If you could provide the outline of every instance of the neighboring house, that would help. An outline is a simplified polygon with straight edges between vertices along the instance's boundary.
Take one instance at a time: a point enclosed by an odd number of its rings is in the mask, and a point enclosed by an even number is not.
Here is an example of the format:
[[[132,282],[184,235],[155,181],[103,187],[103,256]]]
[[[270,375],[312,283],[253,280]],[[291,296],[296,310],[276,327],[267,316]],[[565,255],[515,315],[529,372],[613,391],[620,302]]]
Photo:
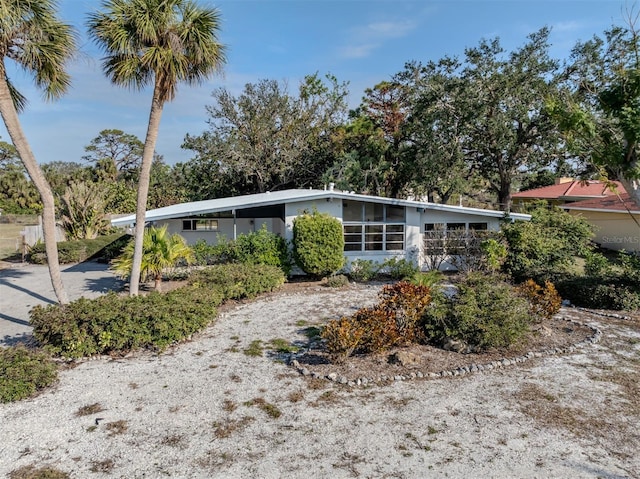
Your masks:
[[[584,218],[595,227],[595,233],[594,242],[608,249],[640,252],[640,206],[635,203],[627,193],[612,195],[601,198],[587,200],[564,205],[561,207],[573,215],[578,215]]]
[[[267,229],[289,240],[293,237],[293,221],[299,214],[315,211],[329,214],[342,222],[345,242],[344,252],[347,260],[364,259],[380,262],[390,258],[403,258],[417,262],[424,269],[433,264],[428,259],[444,252],[445,244],[441,238],[455,235],[459,242],[462,234],[471,234],[475,231],[498,231],[505,212],[364,195],[334,190],[331,186],[328,190],[296,189],[178,204],[148,211],[145,218],[149,224],[168,224],[168,232],[181,234],[190,245],[202,239],[212,244],[216,243],[219,235],[232,239],[241,234],[253,232],[265,225]],[[114,226],[131,226],[135,221],[135,214],[111,220]],[[522,214],[512,214],[508,220],[529,220],[531,216]],[[445,261],[436,265],[442,269],[453,267]]]
[[[554,185],[527,190],[512,194],[513,205],[514,209],[520,209],[528,203],[538,200],[544,200],[553,205],[559,206],[564,204],[591,199],[605,198],[616,194],[603,182],[596,180],[576,180],[572,178],[558,178]],[[624,187],[618,182],[613,182],[616,186],[618,193],[625,193]]]

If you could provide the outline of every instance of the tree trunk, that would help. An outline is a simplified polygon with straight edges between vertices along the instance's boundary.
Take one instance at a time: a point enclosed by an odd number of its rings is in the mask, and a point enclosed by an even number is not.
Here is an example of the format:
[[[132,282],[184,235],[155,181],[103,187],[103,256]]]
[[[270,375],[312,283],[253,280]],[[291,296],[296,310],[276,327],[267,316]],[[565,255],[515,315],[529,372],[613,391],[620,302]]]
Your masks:
[[[498,190],[498,201],[500,210],[509,212],[511,209],[512,198],[511,189],[511,182],[506,178],[500,178],[500,184]]]
[[[640,181],[638,180],[628,179],[624,178],[620,178],[620,181],[629,195],[631,199],[635,202],[638,207],[640,207]]]
[[[137,296],[139,292],[139,287],[143,250],[143,242],[146,212],[146,207],[149,189],[151,166],[152,166],[154,154],[164,103],[161,99],[160,89],[158,79],[156,78],[144,147],[139,179],[138,187],[134,241],[134,252],[132,268],[130,280],[130,296]]]
[[[63,305],[70,302],[62,281],[56,239],[55,208],[53,193],[36,160],[22,129],[6,80],[6,73],[4,69],[4,65],[0,65],[0,112],[10,137],[31,179],[39,192],[43,207],[43,230],[49,273],[53,288],[58,302]]]

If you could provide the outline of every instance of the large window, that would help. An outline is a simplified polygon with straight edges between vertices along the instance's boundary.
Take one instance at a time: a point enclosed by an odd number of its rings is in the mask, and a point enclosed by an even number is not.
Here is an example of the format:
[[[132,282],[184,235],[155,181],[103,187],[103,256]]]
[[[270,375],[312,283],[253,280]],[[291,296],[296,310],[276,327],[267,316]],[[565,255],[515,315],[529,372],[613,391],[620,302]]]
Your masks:
[[[200,218],[202,219],[188,219],[182,221],[182,231],[218,231],[218,220],[216,219]]]
[[[394,205],[387,205],[376,203],[368,203],[346,200],[343,204],[343,227],[345,243],[344,251],[392,251],[405,250],[405,207]]]
[[[484,239],[489,225],[485,222],[474,222],[470,223],[454,222],[449,223],[425,223],[423,237],[424,245],[424,252],[427,256],[450,255],[463,255],[476,240]]]

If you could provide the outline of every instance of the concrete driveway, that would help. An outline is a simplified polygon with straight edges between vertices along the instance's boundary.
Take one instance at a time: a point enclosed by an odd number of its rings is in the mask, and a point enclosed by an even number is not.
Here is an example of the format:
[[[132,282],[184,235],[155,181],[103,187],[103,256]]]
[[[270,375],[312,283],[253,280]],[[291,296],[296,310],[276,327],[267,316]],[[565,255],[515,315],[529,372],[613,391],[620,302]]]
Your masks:
[[[47,265],[13,264],[8,268],[0,270],[0,346],[14,344],[27,341],[31,338],[32,329],[29,324],[29,312],[35,305],[55,304],[56,300],[49,276]],[[108,270],[108,265],[95,262],[86,262],[68,266],[62,266],[62,279],[71,301],[82,297],[93,298],[112,290],[119,291],[123,289],[125,283],[117,278],[112,272]]]

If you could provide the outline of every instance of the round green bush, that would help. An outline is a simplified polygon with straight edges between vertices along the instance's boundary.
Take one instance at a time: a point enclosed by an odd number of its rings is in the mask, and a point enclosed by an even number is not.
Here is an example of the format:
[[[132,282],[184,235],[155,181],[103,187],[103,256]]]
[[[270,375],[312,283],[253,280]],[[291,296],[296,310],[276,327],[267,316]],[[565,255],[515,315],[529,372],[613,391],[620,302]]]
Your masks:
[[[293,250],[294,258],[299,267],[307,274],[318,277],[329,276],[342,268],[344,264],[344,240],[341,222],[328,214],[315,212],[301,215],[294,220],[293,227]]]

